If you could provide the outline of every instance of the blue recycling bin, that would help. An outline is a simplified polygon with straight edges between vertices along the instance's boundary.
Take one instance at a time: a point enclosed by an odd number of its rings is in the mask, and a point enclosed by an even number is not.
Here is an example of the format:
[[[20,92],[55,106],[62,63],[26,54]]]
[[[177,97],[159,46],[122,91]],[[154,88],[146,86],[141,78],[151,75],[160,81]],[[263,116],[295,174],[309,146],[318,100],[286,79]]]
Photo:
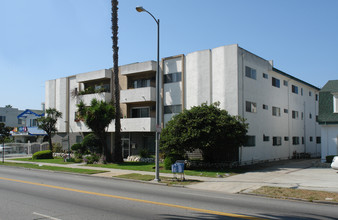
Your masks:
[[[172,173],[177,173],[178,171],[178,167],[176,163],[171,165]]]
[[[184,163],[176,163],[177,167],[177,173],[184,173]]]

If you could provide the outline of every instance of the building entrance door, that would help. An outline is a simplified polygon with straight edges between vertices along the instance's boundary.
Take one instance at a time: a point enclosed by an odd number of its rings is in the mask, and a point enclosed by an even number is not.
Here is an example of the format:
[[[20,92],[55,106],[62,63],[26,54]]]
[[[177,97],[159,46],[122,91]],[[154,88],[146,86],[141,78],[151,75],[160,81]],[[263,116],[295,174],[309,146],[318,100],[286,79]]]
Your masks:
[[[128,158],[126,157],[130,156],[130,139],[124,138],[121,139],[122,143],[122,154],[123,158]]]

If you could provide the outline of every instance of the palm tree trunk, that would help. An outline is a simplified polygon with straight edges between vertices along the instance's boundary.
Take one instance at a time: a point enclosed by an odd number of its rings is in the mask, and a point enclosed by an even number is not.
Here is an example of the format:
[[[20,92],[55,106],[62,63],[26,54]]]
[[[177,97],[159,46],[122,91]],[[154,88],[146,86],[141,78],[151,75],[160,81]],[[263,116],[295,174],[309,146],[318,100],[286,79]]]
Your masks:
[[[123,162],[122,154],[121,133],[120,135],[121,126],[120,117],[121,119],[120,106],[120,90],[118,72],[118,33],[118,0],[111,0],[112,6],[112,35],[113,47],[112,45],[113,53],[113,62],[114,66],[113,69],[114,89],[114,99],[116,111],[115,120],[115,132],[114,145],[113,162],[114,162],[118,163]]]

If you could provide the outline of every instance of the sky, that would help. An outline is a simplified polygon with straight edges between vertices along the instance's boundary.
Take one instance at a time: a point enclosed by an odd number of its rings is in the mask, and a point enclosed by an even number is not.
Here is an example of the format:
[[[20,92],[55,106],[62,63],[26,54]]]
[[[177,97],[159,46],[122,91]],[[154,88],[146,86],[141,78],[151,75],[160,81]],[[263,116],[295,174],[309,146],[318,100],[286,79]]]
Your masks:
[[[142,6],[160,20],[160,58],[166,57],[233,44],[237,44],[241,47],[265,59],[274,61],[274,67],[315,86],[321,88],[329,80],[338,79],[338,72],[336,68],[338,61],[338,0],[173,0],[120,0],[118,13],[119,23],[119,65],[152,60],[156,60],[157,40],[157,25],[148,13],[137,13],[135,6]],[[111,0],[0,0],[0,108],[9,105],[20,110],[29,109],[41,109],[41,104],[45,98],[45,82],[49,80],[112,67],[112,62]]]

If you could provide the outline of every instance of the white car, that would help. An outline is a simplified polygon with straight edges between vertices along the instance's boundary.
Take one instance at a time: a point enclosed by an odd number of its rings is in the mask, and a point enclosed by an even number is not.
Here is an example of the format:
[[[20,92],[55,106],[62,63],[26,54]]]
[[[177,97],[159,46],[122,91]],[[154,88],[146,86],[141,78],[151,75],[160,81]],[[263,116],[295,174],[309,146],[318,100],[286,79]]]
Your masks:
[[[332,161],[331,166],[333,169],[338,170],[338,156],[335,156]]]

